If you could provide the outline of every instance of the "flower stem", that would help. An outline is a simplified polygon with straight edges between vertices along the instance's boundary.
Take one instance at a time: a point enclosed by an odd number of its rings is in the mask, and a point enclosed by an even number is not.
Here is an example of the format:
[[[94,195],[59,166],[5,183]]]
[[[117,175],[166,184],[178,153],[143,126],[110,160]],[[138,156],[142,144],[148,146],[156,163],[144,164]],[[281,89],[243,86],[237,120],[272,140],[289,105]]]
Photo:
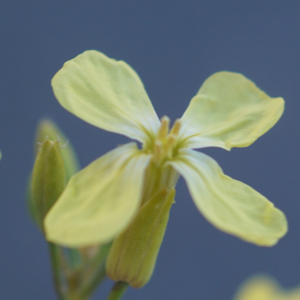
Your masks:
[[[53,280],[56,293],[59,299],[63,299],[63,294],[61,290],[60,281],[60,272],[58,258],[58,247],[54,244],[50,242],[46,243],[48,244],[52,269]]]
[[[128,286],[128,284],[127,282],[119,281],[117,282],[116,282],[112,288],[110,293],[107,299],[108,300],[117,300],[121,299]]]
[[[86,267],[86,273],[84,273],[84,278],[82,278],[80,287],[79,291],[82,296],[86,297],[90,296],[93,292],[102,282],[106,277],[105,266],[105,260],[111,246],[111,244],[107,244],[102,246],[101,249],[98,254]]]

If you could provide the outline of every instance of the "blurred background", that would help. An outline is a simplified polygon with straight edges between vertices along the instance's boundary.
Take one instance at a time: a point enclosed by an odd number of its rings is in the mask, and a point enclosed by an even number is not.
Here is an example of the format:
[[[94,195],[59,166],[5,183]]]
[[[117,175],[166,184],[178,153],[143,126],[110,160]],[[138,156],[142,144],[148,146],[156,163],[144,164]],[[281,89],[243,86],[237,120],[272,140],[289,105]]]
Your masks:
[[[240,72],[252,80],[272,97],[282,96],[286,102],[285,114],[273,128],[248,148],[233,149],[230,153],[220,149],[205,149],[206,153],[216,159],[226,174],[250,185],[264,195],[285,212],[289,221],[289,233],[273,248],[258,247],[221,232],[208,223],[197,210],[193,203],[183,180],[179,180],[176,202],[171,211],[170,220],[158,259],[155,272],[150,282],[140,290],[128,289],[123,300],[184,299],[230,300],[243,280],[256,273],[268,273],[278,279],[284,287],[292,287],[300,284],[300,200],[299,168],[300,88],[300,3],[296,1],[199,1],[192,0],[112,1],[19,1],[1,1],[0,24],[0,99],[2,107],[0,111],[1,132],[0,147],[3,156],[0,165],[1,188],[0,231],[0,283],[1,299],[7,300],[22,299],[55,299],[51,278],[47,249],[43,237],[28,216],[25,203],[25,190],[28,175],[33,165],[33,141],[37,122],[44,117],[51,117],[66,134],[76,149],[82,167],[118,145],[129,141],[127,138],[95,128],[67,112],[58,104],[51,90],[50,80],[66,61],[88,49],[96,49],[115,59],[126,61],[135,69],[142,79],[159,117],[167,114],[173,121],[180,117],[204,80],[214,72],[224,70]],[[97,292],[93,299],[105,299],[111,284],[108,279],[102,289]]]

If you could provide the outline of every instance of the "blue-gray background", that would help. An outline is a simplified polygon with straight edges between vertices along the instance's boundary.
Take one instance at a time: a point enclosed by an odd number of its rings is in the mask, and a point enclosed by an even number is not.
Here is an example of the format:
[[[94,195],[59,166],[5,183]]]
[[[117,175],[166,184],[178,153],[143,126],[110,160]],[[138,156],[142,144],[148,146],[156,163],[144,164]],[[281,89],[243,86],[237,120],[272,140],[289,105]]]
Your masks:
[[[205,79],[214,72],[224,70],[241,72],[251,79],[271,96],[282,96],[286,101],[285,113],[276,126],[248,148],[234,149],[230,152],[219,149],[204,150],[217,160],[227,174],[250,185],[266,196],[286,213],[289,223],[289,233],[274,248],[261,248],[247,243],[219,231],[209,224],[195,208],[183,180],[179,182],[175,204],[171,211],[171,216],[154,275],[149,283],[141,290],[129,289],[123,299],[185,299],[230,300],[239,284],[250,275],[259,272],[273,274],[286,288],[300,284],[300,200],[299,170],[300,80],[299,72],[300,38],[300,5],[298,1],[168,1],[164,0],[140,1],[13,1],[1,1],[0,24],[0,109],[1,135],[0,146],[3,156],[0,166],[1,187],[0,230],[0,298],[5,300],[24,299],[54,299],[46,247],[43,238],[27,216],[24,193],[27,177],[33,165],[33,138],[36,125],[39,119],[45,116],[52,117],[67,135],[76,148],[82,167],[119,144],[127,142],[126,138],[103,131],[85,123],[64,110],[54,98],[50,85],[51,78],[61,67],[63,63],[87,49],[97,49],[114,58],[125,60],[137,71],[143,81],[159,117],[166,114],[173,120],[182,115],[190,100]],[[103,291],[98,291],[93,299],[104,299],[111,282],[107,281]]]

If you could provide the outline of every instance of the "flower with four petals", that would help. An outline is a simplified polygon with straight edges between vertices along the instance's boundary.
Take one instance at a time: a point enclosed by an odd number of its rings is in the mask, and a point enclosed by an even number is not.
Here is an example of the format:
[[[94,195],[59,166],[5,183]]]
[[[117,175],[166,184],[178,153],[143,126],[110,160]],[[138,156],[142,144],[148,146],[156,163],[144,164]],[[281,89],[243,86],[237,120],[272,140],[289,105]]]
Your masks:
[[[98,51],[90,50],[65,63],[62,69],[53,77],[52,84],[54,93],[60,104],[70,112],[87,122],[102,129],[124,135],[141,143],[140,149],[134,141],[118,147],[99,158],[71,178],[62,194],[45,218],[45,227],[48,240],[70,247],[79,247],[109,242],[127,227],[142,205],[161,187],[173,188],[176,184],[179,175],[183,176],[195,205],[207,220],[219,229],[249,242],[262,246],[273,246],[287,231],[287,222],[284,214],[262,195],[247,185],[224,174],[218,164],[210,157],[193,149],[195,148],[218,147],[229,150],[233,147],[247,147],[272,127],[282,115],[284,108],[283,98],[271,98],[248,79],[239,73],[227,72],[218,72],[208,78],[194,97],[181,118],[176,120],[170,130],[170,120],[165,115],[160,121],[155,111],[140,79],[133,69],[126,62],[113,60]]]

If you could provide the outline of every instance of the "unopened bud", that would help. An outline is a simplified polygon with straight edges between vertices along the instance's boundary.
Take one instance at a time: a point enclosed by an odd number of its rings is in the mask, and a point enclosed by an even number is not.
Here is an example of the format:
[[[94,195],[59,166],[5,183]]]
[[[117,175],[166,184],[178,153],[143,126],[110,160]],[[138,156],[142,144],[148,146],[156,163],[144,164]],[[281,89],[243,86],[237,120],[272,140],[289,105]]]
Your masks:
[[[67,182],[71,176],[75,174],[79,169],[79,165],[77,157],[75,152],[69,140],[54,122],[49,119],[43,119],[39,124],[37,128],[36,136],[35,141],[35,153],[36,155],[39,149],[39,144],[43,142],[46,138],[52,141],[60,141],[61,149],[61,154],[62,154],[65,166],[66,178]]]
[[[133,287],[140,288],[146,284],[150,279],[154,269],[158,253],[162,242],[169,217],[169,212],[175,196],[175,189],[169,190],[163,188],[144,204],[128,228],[115,239],[109,252],[106,264],[106,268],[107,276],[113,280],[118,281],[123,281],[127,282]]]
[[[51,141],[47,139],[40,144],[37,154],[31,178],[30,191],[30,199],[29,197],[31,212],[40,229],[43,231],[43,221],[46,214],[58,198],[64,189],[66,181],[64,161],[61,153],[59,141]]]

